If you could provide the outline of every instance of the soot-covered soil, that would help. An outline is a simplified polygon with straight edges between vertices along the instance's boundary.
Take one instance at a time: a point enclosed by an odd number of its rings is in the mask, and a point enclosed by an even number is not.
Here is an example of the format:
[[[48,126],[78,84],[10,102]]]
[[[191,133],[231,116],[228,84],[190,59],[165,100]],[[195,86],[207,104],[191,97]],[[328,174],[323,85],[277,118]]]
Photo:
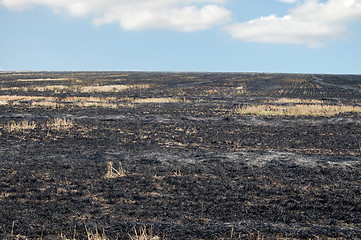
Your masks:
[[[358,111],[345,112],[330,116],[318,115],[294,115],[240,114],[238,110],[244,106],[268,103],[282,106],[295,105],[290,99],[306,99],[301,104],[308,108],[318,104],[360,106],[360,76],[219,73],[142,73],[135,72],[61,73],[41,72],[37,73],[0,73],[0,239],[80,239],[87,239],[86,230],[104,232],[108,239],[128,239],[135,234],[134,230],[145,226],[161,239],[361,239],[361,120]],[[113,163],[113,174],[122,166],[125,176],[107,177],[109,161]],[[99,87],[110,85],[109,89]]]

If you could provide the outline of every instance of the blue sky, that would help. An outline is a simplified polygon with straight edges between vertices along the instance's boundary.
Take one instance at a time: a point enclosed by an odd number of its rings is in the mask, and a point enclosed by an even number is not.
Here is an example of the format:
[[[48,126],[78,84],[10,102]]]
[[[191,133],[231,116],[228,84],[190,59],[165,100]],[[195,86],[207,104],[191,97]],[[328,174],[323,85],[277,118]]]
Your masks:
[[[73,71],[80,70],[90,71],[101,70],[179,71],[197,71],[268,72],[361,74],[361,0],[188,0],[0,0],[0,71],[23,70]]]

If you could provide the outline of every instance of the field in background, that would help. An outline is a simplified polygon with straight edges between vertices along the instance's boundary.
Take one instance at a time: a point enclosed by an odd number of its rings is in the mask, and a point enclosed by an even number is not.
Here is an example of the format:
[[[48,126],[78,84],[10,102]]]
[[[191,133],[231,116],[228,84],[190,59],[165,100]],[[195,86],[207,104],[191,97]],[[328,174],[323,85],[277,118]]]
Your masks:
[[[262,74],[256,73],[172,73],[148,72],[0,72],[0,213],[0,239],[15,239],[24,236],[30,239],[129,239],[147,231],[148,235],[169,239],[361,239],[360,187],[361,183],[361,75]]]

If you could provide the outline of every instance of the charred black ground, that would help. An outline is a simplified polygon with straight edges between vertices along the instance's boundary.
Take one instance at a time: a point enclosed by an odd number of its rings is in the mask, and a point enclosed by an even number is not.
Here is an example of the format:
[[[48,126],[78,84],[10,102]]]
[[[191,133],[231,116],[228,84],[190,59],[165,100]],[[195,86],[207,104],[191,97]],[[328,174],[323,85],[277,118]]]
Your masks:
[[[22,72],[4,73],[0,74],[0,239],[14,239],[17,234],[32,239],[61,239],[61,234],[71,238],[81,239],[86,239],[86,229],[104,231],[109,239],[129,239],[134,227],[152,226],[153,234],[168,239],[264,239],[286,238],[307,239],[312,238],[361,239],[361,121],[358,109],[361,105],[361,75],[307,75],[285,74],[106,72]],[[279,106],[302,106],[309,108],[319,105],[352,107],[352,110],[329,116],[321,115],[303,115],[241,114],[239,109],[246,106],[264,104]],[[126,171],[126,176],[106,179],[107,164],[111,161],[117,169],[120,162]]]

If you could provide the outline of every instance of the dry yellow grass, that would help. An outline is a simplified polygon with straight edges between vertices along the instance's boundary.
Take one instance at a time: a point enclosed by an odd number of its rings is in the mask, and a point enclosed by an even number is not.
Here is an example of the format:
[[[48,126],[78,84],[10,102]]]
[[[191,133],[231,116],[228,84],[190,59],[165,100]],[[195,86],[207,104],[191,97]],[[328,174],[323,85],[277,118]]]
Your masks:
[[[157,236],[153,236],[152,226],[149,231],[145,226],[138,229],[134,228],[134,235],[128,234],[130,240],[158,240],[162,239],[165,240],[165,237],[161,238]],[[106,236],[104,228],[101,234],[96,227],[94,231],[91,230],[86,227],[85,226],[85,230],[87,235],[86,239],[89,240],[112,240]],[[29,239],[25,236],[19,234],[15,235],[14,232],[14,221],[13,224],[11,232],[5,239],[15,239],[19,240],[21,239],[26,240]],[[76,226],[74,229],[73,236],[70,238],[62,233],[55,239],[68,240],[76,240]],[[43,239],[41,235],[39,239]]]
[[[324,105],[318,104],[308,105],[301,105],[281,106],[266,104],[262,104],[260,105],[255,105],[239,108],[235,111],[240,114],[263,115],[275,115],[282,116],[280,115],[301,116],[330,116],[335,115],[340,113],[351,112],[361,112],[361,106],[338,105],[340,106],[330,105]]]
[[[205,93],[208,94],[217,94],[220,92],[216,89],[208,89],[210,90],[205,90]]]
[[[327,101],[313,99],[309,99],[291,98],[278,98],[280,99],[272,100],[268,100],[265,102],[272,103],[290,103],[307,104],[322,104],[326,102]]]
[[[136,228],[134,228],[134,234],[133,236],[129,234],[130,240],[159,240],[162,239],[158,236],[153,236],[152,225],[149,231],[147,230],[146,226],[139,228],[139,230],[138,232]]]
[[[113,85],[95,86],[87,86],[81,87],[79,88],[79,92],[119,92],[129,89],[145,88],[149,88],[149,85],[147,84],[140,84],[138,85]]]
[[[92,107],[107,108],[114,109],[119,107],[117,106],[121,106],[114,103],[98,102],[75,102],[71,104],[71,105],[79,107]],[[60,106],[62,107],[66,105],[62,104]]]
[[[74,127],[75,126],[74,122],[70,119],[62,118],[55,118],[51,120],[48,120],[45,124],[39,125],[34,121],[23,120],[21,121],[11,121],[1,126],[4,131],[9,132],[17,132],[30,131],[36,129],[40,125],[41,129],[48,130],[52,130],[61,131],[68,130]]]
[[[104,177],[104,178],[108,179],[122,177],[126,176],[126,173],[122,165],[120,161],[119,163],[119,167],[120,168],[116,169],[113,167],[113,163],[112,161],[108,161],[107,164],[107,171]]]
[[[37,108],[38,107],[50,108],[54,109],[58,107],[58,106],[57,102],[51,101],[36,101],[31,103],[31,107]]]
[[[87,239],[90,240],[110,240],[110,239],[106,237],[104,230],[104,228],[102,234],[99,233],[97,227],[95,230],[95,234],[93,231],[89,230],[86,227]],[[73,240],[75,240],[75,237],[73,237]]]
[[[49,91],[58,92],[64,90],[68,90],[69,88],[68,86],[60,85],[51,85],[49,86],[38,86],[33,88],[34,91],[41,91],[39,92]]]
[[[78,85],[68,86],[60,85],[38,86],[14,87],[2,88],[2,90],[9,91],[21,91],[25,92],[34,91],[40,92],[51,91],[56,93],[63,92],[76,92],[87,93],[96,92],[94,93],[101,92],[120,92],[128,89],[149,88],[150,84],[139,84],[135,85],[114,85],[92,86],[84,86]]]
[[[64,91],[69,89],[69,87],[68,86],[60,85],[51,85],[47,86],[39,86],[21,87],[16,87],[2,88],[2,90],[9,91],[24,91],[22,92],[35,91],[41,92],[48,91],[52,91],[57,93],[58,92]]]
[[[12,121],[8,123],[3,126],[3,129],[8,132],[20,132],[30,130],[34,130],[37,126],[37,125],[34,121],[30,121],[25,120],[18,122]]]
[[[79,88],[79,92],[118,92],[123,91],[130,88],[129,86],[125,85],[106,85],[104,86],[87,86]]]
[[[48,129],[59,131],[69,130],[69,129],[73,128],[75,124],[74,123],[71,119],[63,118],[55,118],[46,122],[45,127]]]
[[[30,96],[14,95],[1,95],[0,98],[0,100],[11,101],[35,101],[39,100],[54,101],[57,99],[53,97],[34,96]]]
[[[22,82],[35,82],[50,81],[66,81],[71,79],[67,78],[39,78],[37,79],[18,79],[15,81]]]
[[[136,99],[131,99],[131,102],[134,103],[172,103],[187,102],[187,100],[178,98],[146,98],[140,99],[142,98],[138,98]]]
[[[65,102],[108,102],[106,103],[110,102],[115,101],[118,99],[115,97],[94,97],[90,96],[92,97],[68,97],[60,99],[60,101]]]
[[[120,107],[134,107],[130,102],[129,98],[126,103],[116,103],[117,97],[71,97],[61,98],[51,97],[31,96],[27,96],[13,95],[15,96],[8,95],[4,95],[0,97],[0,105],[7,105],[11,103],[13,105],[23,105],[22,101],[30,102],[30,107],[35,108],[49,108],[53,109],[58,108],[62,108],[68,106],[86,107],[109,108],[114,109]],[[124,100],[123,98],[118,100]]]

